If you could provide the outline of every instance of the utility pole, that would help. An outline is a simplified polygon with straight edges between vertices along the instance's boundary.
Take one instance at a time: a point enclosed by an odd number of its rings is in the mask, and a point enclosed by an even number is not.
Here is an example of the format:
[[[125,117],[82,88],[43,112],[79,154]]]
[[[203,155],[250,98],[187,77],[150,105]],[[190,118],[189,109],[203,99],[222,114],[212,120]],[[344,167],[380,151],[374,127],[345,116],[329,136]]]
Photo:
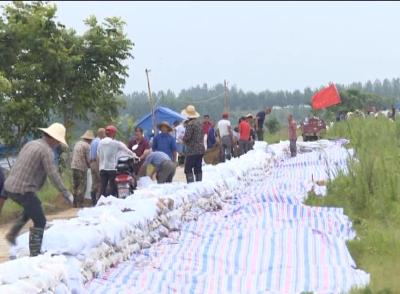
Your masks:
[[[145,69],[145,71],[147,79],[148,90],[149,102],[151,110],[152,122],[152,126],[153,134],[156,135],[156,131],[157,129],[155,125],[155,121],[154,106],[150,84],[149,75],[150,69]]]
[[[224,112],[228,112],[229,110],[228,102],[227,89],[227,82],[228,81],[224,80],[224,94],[225,92],[224,101]]]

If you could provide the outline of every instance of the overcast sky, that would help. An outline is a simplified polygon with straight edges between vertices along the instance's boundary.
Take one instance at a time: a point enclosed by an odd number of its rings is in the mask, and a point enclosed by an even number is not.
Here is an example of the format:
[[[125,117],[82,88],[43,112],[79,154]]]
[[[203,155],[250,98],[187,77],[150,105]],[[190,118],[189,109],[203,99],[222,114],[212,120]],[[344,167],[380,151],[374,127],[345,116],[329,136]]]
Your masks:
[[[253,91],[287,89],[303,89],[308,86],[317,87],[331,81],[341,83],[398,77],[400,68],[400,3],[391,2],[224,2],[99,2],[71,1],[73,2],[57,2],[58,10],[57,14],[60,21],[80,32],[84,31],[83,19],[92,14],[101,19],[108,16],[120,16],[127,24],[126,31],[129,37],[135,44],[133,51],[134,59],[129,61],[130,73],[124,92],[146,90],[145,68],[151,68],[150,77],[154,91],[171,89],[176,91],[203,83],[214,85],[227,79],[231,85],[235,84],[240,88]]]

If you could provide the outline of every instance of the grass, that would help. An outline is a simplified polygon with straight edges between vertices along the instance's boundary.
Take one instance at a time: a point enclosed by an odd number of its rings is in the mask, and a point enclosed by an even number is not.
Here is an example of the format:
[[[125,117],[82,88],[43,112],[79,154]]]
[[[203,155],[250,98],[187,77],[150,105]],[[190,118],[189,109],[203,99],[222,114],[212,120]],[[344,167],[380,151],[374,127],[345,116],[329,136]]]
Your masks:
[[[367,119],[354,119],[336,124],[333,128],[329,130],[327,136],[332,137],[345,137],[351,140],[350,147],[355,149],[357,159],[349,162],[350,170],[348,176],[342,175],[328,184],[328,196],[320,199],[311,195],[306,202],[308,205],[343,207],[346,213],[352,220],[358,238],[348,242],[348,248],[358,267],[371,274],[371,284],[365,289],[352,291],[356,293],[400,293],[400,281],[399,277],[400,269],[400,137],[400,122],[392,122],[385,118],[379,119],[371,118]]]
[[[46,213],[54,212],[62,210],[71,207],[65,203],[57,189],[51,184],[47,181],[43,188],[38,192],[38,196],[42,203],[43,208]],[[16,218],[21,212],[22,208],[14,202],[10,200],[7,200],[4,205],[1,212],[0,217],[0,224],[4,224]],[[63,174],[63,179],[65,184],[68,188],[72,187],[71,182],[71,170],[66,170]]]

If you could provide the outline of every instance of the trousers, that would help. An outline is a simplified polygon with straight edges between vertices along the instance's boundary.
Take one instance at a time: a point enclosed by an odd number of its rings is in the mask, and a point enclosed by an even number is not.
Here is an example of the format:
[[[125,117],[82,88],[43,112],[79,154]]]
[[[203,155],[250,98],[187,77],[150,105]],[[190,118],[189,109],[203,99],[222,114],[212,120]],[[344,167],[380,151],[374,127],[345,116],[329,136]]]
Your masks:
[[[251,148],[251,142],[247,140],[239,140],[239,143],[240,155],[242,155],[248,152]]]
[[[96,192],[96,193],[97,198],[100,194],[100,182],[101,184],[99,168],[97,161],[92,161],[90,164],[91,169],[92,183],[91,192]]]
[[[157,183],[161,184],[162,183],[171,183],[176,171],[176,165],[173,161],[169,160],[165,160],[161,165],[156,175],[157,181]]]
[[[46,219],[42,207],[41,202],[34,192],[29,192],[22,194],[12,193],[5,190],[4,195],[22,207],[23,211],[21,216],[18,221],[26,224],[30,219],[33,221],[34,227],[44,229],[46,224]],[[13,226],[18,225],[19,229],[17,233],[22,229],[23,225],[17,223]]]
[[[116,171],[114,170],[101,170],[100,173],[101,184],[100,195],[107,196],[112,195],[116,197],[117,197],[117,193],[118,191],[116,181],[115,183]],[[107,186],[110,185],[110,193],[107,193]]]
[[[84,195],[86,190],[87,178],[87,172],[76,169],[72,169],[73,190],[73,195],[74,199],[73,201],[74,207],[81,206],[83,205],[84,199]]]
[[[291,157],[296,157],[297,153],[297,147],[296,143],[297,139],[290,139],[290,149]]]
[[[226,159],[230,160],[232,156],[232,138],[229,136],[225,136],[221,138],[221,158],[222,162],[225,162]]]

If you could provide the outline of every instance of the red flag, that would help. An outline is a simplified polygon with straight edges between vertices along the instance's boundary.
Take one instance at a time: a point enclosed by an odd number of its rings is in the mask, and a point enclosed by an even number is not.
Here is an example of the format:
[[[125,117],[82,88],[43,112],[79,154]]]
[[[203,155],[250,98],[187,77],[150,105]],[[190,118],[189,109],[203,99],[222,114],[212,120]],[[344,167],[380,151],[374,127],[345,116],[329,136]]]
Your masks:
[[[312,100],[312,105],[313,109],[321,109],[341,103],[341,101],[339,93],[335,85],[336,84],[331,84],[331,85],[325,88],[314,94],[311,100]]]

